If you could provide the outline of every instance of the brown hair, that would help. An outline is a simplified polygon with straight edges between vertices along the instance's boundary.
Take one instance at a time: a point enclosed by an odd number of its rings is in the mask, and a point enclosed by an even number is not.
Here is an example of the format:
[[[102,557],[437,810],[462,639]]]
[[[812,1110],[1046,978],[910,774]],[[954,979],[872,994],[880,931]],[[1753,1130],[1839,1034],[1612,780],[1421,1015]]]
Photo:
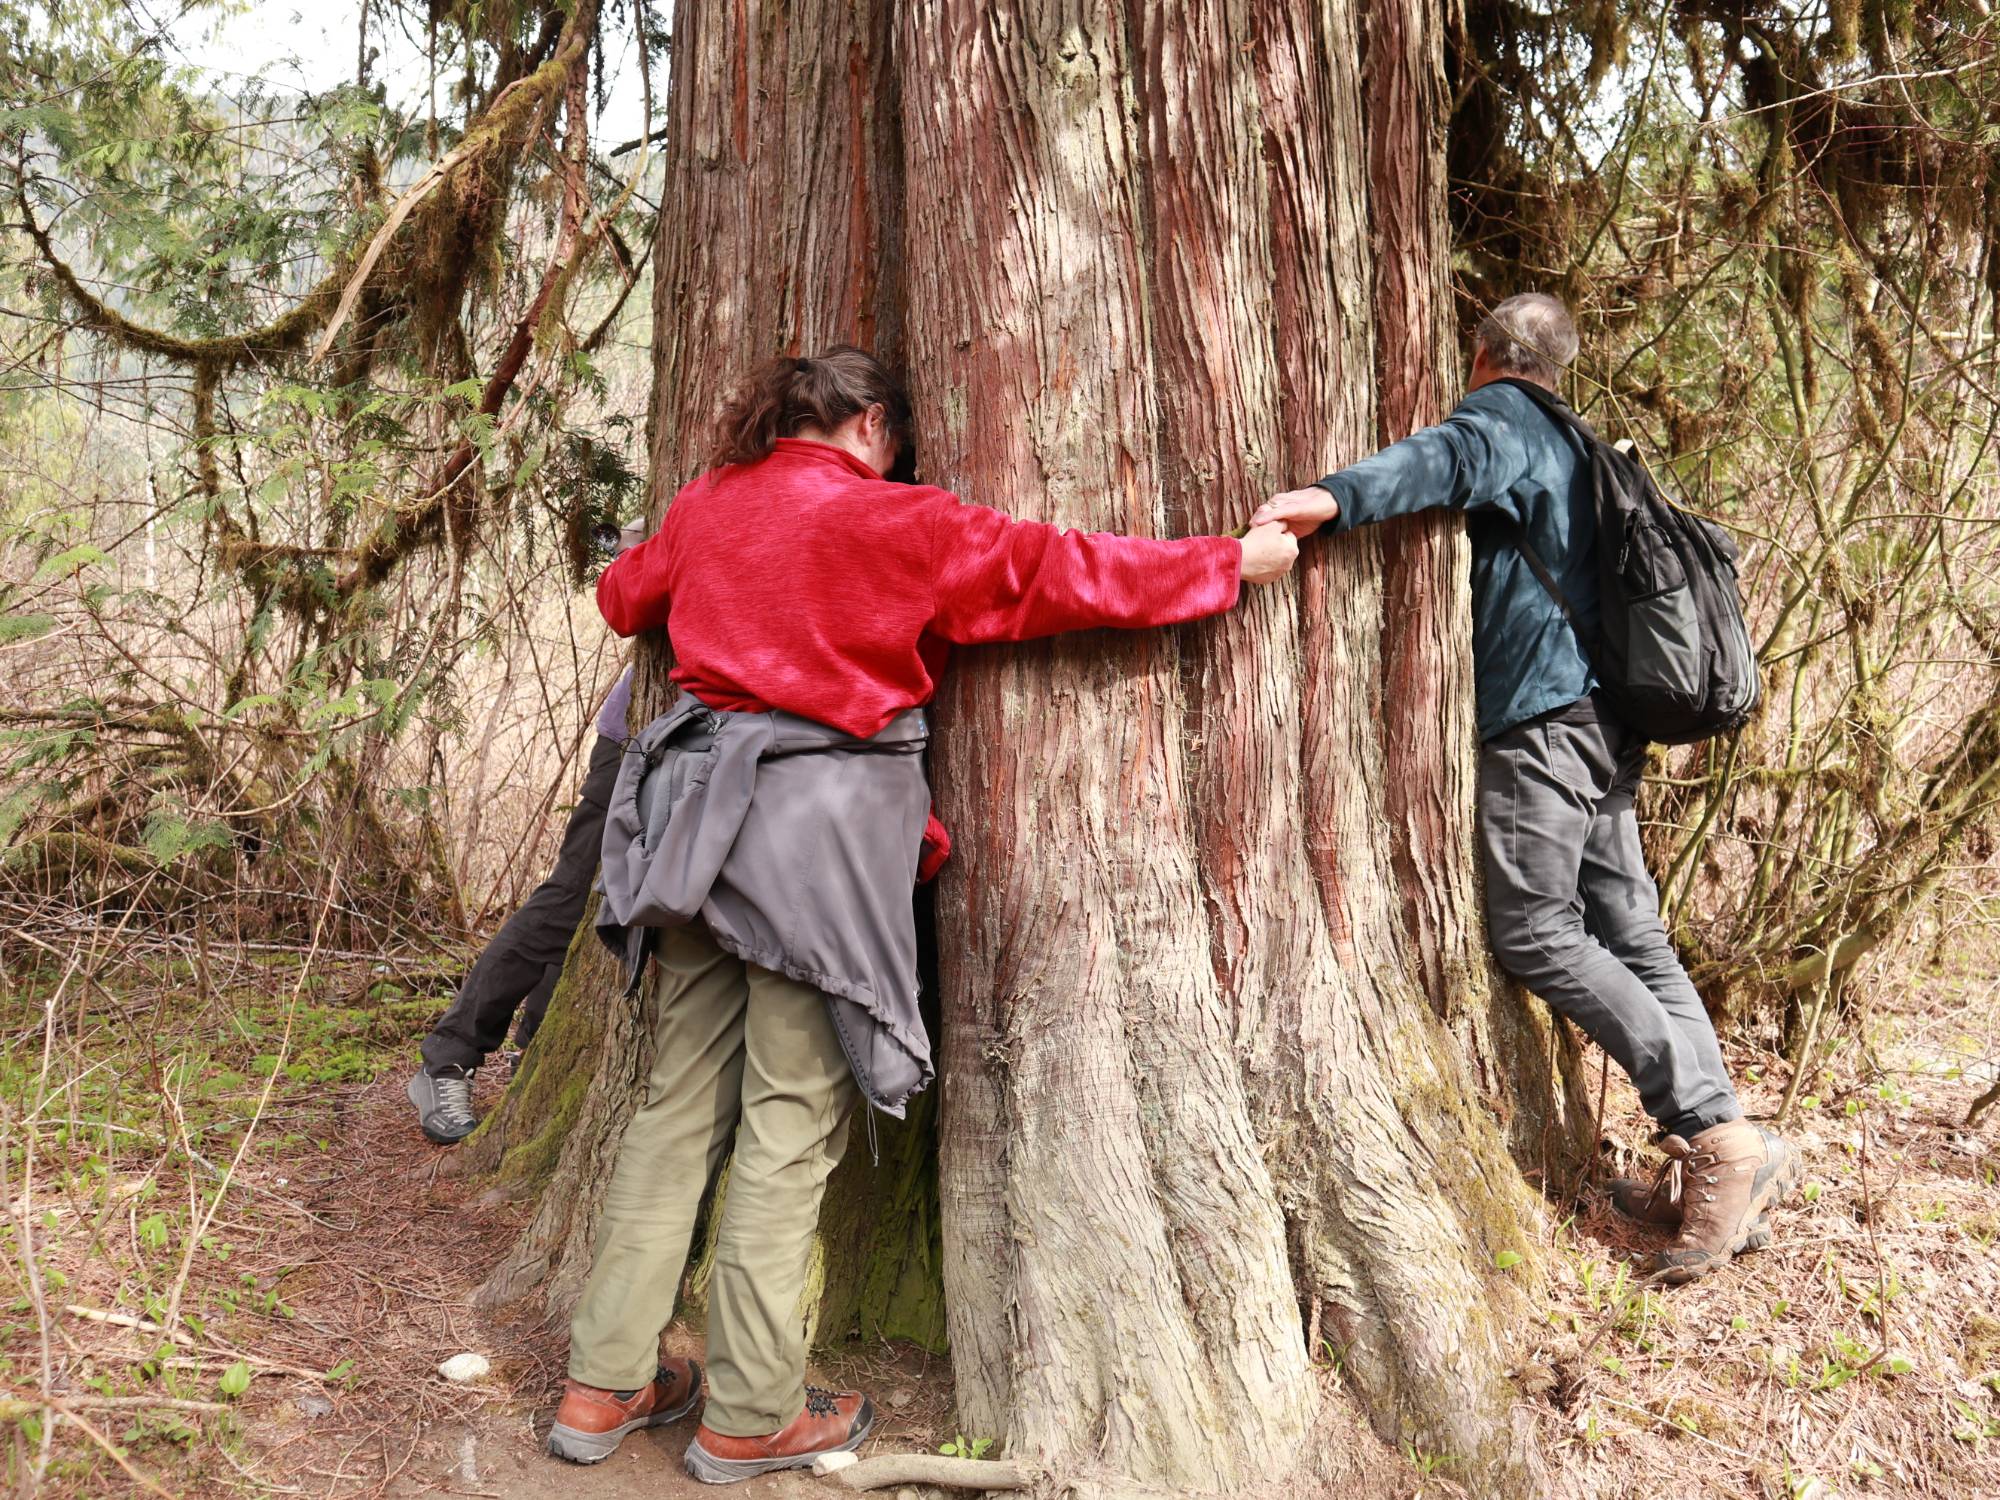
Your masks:
[[[761,366],[734,394],[721,413],[715,462],[720,465],[756,462],[770,453],[778,439],[792,436],[809,427],[830,433],[845,421],[879,403],[884,407],[888,426],[904,450],[910,448],[911,412],[908,397],[899,382],[871,354],[843,344],[810,358],[778,357]]]

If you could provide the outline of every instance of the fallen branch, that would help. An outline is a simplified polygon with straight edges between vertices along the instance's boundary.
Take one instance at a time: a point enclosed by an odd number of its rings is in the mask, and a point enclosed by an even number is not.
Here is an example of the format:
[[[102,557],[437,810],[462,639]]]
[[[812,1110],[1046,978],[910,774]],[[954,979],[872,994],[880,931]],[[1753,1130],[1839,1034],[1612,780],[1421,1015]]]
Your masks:
[[[1968,1110],[1964,1123],[1965,1128],[1969,1129],[1975,1126],[1986,1111],[2000,1101],[2000,1081],[1996,1081],[1987,1091],[1974,1101]]]
[[[230,1360],[240,1360],[252,1366],[279,1373],[289,1374],[324,1385],[330,1379],[327,1373],[272,1360],[222,1344],[201,1344],[185,1332],[168,1329],[160,1323],[126,1314],[115,1313],[67,1303],[63,1311],[85,1320],[165,1337],[179,1347],[199,1351]]]
[[[980,1491],[1009,1491],[1029,1488],[1039,1478],[1037,1472],[1022,1464],[918,1454],[884,1454],[836,1471],[834,1476],[842,1486],[859,1491],[906,1485],[926,1485]]]
[[[10,872],[23,872],[39,867],[73,869],[87,865],[115,867],[130,875],[150,874],[158,864],[150,851],[140,847],[116,843],[90,833],[57,830],[34,836],[9,847],[0,857],[0,868]]]

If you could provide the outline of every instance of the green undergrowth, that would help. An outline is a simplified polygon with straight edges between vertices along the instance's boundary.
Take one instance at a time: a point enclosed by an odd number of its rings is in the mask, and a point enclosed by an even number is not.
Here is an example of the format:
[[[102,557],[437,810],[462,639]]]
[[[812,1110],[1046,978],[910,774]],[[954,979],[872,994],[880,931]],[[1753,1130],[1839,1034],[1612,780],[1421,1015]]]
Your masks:
[[[87,981],[56,967],[0,969],[0,1130],[7,1214],[0,1221],[0,1417],[0,1478],[15,1491],[73,1494],[134,1492],[127,1464],[179,1494],[242,1444],[237,1410],[254,1385],[284,1363],[259,1351],[291,1348],[299,1242],[308,1217],[296,1185],[319,1174],[337,1146],[337,1114],[364,1084],[407,1056],[448,993],[449,974],[433,966],[396,968],[366,961],[318,962],[309,971],[298,954],[236,954],[198,969],[186,960],[125,956]],[[355,1374],[336,1358],[306,1371],[335,1387]],[[50,1395],[68,1410],[51,1426]]]

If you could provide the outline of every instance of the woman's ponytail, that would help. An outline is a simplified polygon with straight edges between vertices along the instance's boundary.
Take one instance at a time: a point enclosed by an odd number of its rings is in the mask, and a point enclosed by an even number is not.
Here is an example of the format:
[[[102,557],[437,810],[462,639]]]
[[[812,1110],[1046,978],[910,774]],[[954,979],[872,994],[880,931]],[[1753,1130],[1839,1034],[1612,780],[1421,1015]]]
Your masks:
[[[874,357],[853,346],[839,346],[811,358],[777,357],[763,364],[732,396],[721,413],[715,462],[719,465],[753,463],[770,454],[777,441],[809,428],[828,434],[848,419],[880,403],[891,431],[905,448],[909,443],[912,412],[904,389]]]

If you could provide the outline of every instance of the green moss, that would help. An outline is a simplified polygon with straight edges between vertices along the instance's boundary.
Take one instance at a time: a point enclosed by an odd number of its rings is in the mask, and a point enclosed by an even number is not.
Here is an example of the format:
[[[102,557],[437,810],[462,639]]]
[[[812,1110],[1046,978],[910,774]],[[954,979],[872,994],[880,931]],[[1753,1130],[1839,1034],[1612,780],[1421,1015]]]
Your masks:
[[[1978,1374],[2000,1368],[2000,1319],[1990,1314],[1975,1311],[1968,1316],[1962,1336],[1965,1365],[1969,1373]]]
[[[504,1099],[460,1148],[468,1171],[491,1173],[495,1186],[506,1193],[526,1195],[539,1191],[553,1175],[566,1137],[587,1099],[603,1034],[605,998],[592,992],[608,980],[608,962],[592,962],[577,945],[596,942],[587,912],[545,1016]]]
[[[1443,1051],[1449,1040],[1439,1027],[1412,1024],[1397,1037],[1392,1051],[1411,1062],[1396,1074],[1398,1111],[1416,1139],[1442,1144],[1432,1156],[1444,1195],[1490,1265],[1494,1257],[1506,1251],[1521,1256],[1523,1269],[1538,1272],[1541,1262],[1539,1246],[1526,1227],[1534,1208],[1526,1192],[1519,1187],[1519,1171],[1503,1147],[1498,1126],[1460,1080],[1460,1069]]]
[[[938,1354],[948,1347],[942,1279],[942,1246],[936,1158],[936,1090],[915,1098],[905,1121],[876,1117],[878,1164],[869,1147],[865,1113],[852,1120],[846,1155],[828,1185],[811,1254],[800,1310],[815,1348],[833,1348],[852,1338],[904,1340]],[[697,1318],[703,1313],[715,1254],[714,1229],[727,1196],[728,1166],[724,1166],[700,1231],[684,1313]]]

